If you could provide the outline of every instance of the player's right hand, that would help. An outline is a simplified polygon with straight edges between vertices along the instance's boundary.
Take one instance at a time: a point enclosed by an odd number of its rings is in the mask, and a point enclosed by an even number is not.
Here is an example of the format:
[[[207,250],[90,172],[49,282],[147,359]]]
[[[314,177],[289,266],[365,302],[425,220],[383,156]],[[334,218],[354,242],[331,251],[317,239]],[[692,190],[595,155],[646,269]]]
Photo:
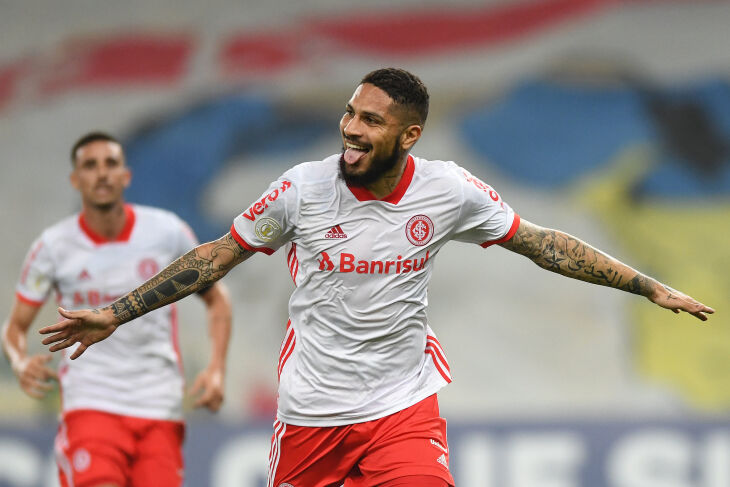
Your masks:
[[[53,356],[49,354],[26,357],[12,367],[18,379],[21,388],[27,395],[40,400],[43,396],[54,387],[49,381],[58,379],[57,373],[47,365]]]
[[[42,341],[43,345],[55,344],[48,349],[53,352],[70,347],[76,343],[80,344],[70,358],[73,360],[79,357],[89,346],[106,338],[116,330],[118,323],[110,308],[73,311],[68,311],[59,307],[58,311],[66,319],[55,324],[39,329],[40,334],[53,334]]]

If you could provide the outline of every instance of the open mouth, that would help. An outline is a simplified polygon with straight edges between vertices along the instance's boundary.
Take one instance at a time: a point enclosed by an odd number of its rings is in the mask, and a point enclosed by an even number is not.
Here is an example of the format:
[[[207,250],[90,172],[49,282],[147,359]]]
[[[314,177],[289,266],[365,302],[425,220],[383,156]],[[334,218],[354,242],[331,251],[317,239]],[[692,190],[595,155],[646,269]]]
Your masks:
[[[363,146],[357,145],[346,141],[345,146],[344,159],[346,163],[351,165],[355,164],[361,160],[370,150],[370,148]]]

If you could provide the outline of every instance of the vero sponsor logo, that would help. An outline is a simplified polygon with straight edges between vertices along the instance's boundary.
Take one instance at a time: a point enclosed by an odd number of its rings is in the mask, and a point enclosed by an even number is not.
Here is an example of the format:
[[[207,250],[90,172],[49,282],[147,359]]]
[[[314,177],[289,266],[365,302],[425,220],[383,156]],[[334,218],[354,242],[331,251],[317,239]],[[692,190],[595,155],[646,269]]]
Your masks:
[[[273,190],[273,191],[263,197],[242,214],[243,216],[252,222],[256,220],[257,216],[263,213],[266,208],[268,208],[268,203],[273,202],[284,192],[291,187],[291,182],[284,180],[281,187]]]

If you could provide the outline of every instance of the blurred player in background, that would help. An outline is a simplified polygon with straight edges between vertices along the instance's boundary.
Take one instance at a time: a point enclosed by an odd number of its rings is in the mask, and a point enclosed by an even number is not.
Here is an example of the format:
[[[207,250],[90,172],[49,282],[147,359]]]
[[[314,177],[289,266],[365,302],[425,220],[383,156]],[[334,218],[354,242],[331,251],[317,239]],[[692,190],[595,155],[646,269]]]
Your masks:
[[[95,132],[81,137],[72,148],[71,184],[81,195],[82,211],[46,229],[32,245],[20,273],[15,302],[2,332],[2,345],[23,390],[32,397],[41,398],[53,387],[51,380],[60,381],[62,400],[61,421],[55,444],[61,486],[81,487],[175,487],[183,485],[182,445],[184,437],[182,402],[184,382],[178,344],[177,311],[172,307],[158,310],[126,328],[76,362],[63,355],[57,373],[49,367],[50,355],[28,355],[26,341],[28,329],[52,290],[61,306],[71,309],[108,305],[124,293],[155,275],[159,269],[198,244],[189,226],[169,211],[124,203],[123,192],[132,179],[119,141],[105,133]],[[208,329],[212,345],[210,363],[197,377],[190,392],[197,395],[195,404],[217,412],[223,402],[225,363],[231,325],[231,309],[227,291],[219,282],[196,290],[207,307]]]
[[[421,80],[404,70],[387,68],[365,75],[347,105],[340,123],[343,151],[323,160],[299,164],[283,174],[234,221],[229,233],[184,255],[151,280],[103,309],[61,312],[67,319],[40,331],[54,334],[44,340],[55,351],[80,343],[72,358],[80,356],[89,345],[104,339],[124,323],[211,284],[256,252],[271,254],[283,246],[295,288],[289,302],[290,319],[279,356],[279,400],[270,453],[268,487],[387,486],[443,487],[454,484],[450,471],[445,419],[441,418],[435,393],[452,380],[445,352],[426,320],[427,286],[438,250],[451,239],[488,247],[496,244],[530,258],[539,266],[562,275],[635,293],[676,312],[687,311],[703,321],[714,310],[644,275],[574,237],[521,219],[494,189],[452,162],[428,161],[409,154],[421,135],[428,112],[429,96]],[[478,295],[489,290],[470,290]]]

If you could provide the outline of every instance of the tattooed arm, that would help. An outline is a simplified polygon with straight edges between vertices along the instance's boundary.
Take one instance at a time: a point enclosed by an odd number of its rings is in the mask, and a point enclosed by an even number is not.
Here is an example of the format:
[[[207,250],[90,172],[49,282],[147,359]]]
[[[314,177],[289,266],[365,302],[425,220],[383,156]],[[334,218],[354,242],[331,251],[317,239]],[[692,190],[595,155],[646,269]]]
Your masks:
[[[683,310],[703,321],[707,320],[705,313],[712,314],[714,310],[696,301],[692,298],[665,285],[643,274],[576,238],[560,231],[544,228],[522,219],[516,233],[510,240],[501,244],[504,248],[526,256],[542,268],[573,278],[596,284],[611,287],[643,296],[659,306],[670,309],[676,313]]]
[[[230,269],[250,257],[254,252],[243,249],[229,233],[217,240],[200,245],[176,260],[151,279],[105,308],[90,310],[69,311],[59,308],[60,314],[66,319],[58,323],[39,330],[41,334],[53,334],[43,340],[43,344],[55,344],[49,348],[52,352],[69,347],[78,342],[79,346],[70,359],[74,359],[81,355],[90,345],[106,338],[119,326],[162,306],[175,302],[192,293],[204,289],[227,274]]]

